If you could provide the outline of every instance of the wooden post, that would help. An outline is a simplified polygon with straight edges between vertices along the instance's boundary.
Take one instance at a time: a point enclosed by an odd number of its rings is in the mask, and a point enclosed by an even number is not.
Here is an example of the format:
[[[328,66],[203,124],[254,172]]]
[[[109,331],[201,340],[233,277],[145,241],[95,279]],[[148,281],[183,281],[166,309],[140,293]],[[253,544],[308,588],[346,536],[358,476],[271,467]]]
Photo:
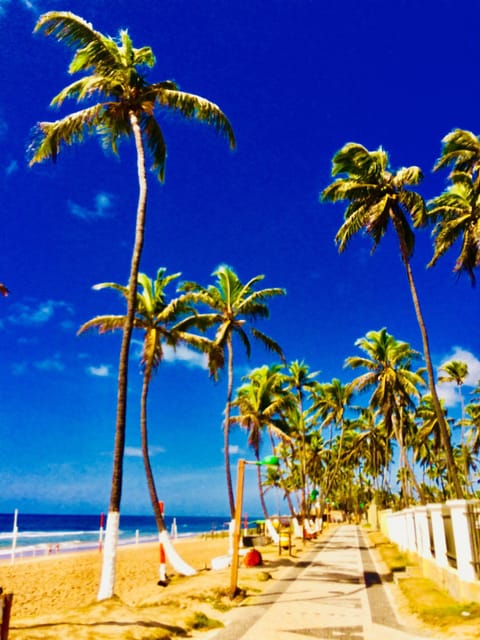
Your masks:
[[[11,593],[7,594],[0,594],[0,640],[8,640],[9,625],[11,608],[12,604],[13,596]]]

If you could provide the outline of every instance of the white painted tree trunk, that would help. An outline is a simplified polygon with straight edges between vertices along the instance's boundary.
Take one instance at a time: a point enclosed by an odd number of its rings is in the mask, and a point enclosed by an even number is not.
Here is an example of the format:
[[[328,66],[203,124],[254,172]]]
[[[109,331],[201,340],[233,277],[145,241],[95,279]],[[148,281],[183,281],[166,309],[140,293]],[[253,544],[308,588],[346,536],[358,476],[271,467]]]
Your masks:
[[[167,559],[173,567],[176,572],[186,576],[191,576],[196,574],[196,570],[186,563],[179,555],[173,546],[167,531],[165,530],[159,534],[159,542],[163,545]]]
[[[103,552],[103,556],[102,571],[99,589],[97,599],[99,601],[111,598],[114,594],[117,548],[118,544],[119,530],[120,512],[109,512],[107,518]]]

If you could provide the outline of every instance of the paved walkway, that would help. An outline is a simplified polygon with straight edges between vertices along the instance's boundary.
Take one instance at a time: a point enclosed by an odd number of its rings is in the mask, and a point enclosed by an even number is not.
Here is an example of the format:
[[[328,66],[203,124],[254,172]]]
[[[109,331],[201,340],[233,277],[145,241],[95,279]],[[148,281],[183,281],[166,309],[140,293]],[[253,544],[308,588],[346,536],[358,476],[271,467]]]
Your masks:
[[[387,587],[381,580],[378,563],[361,528],[354,525],[341,525],[315,544],[311,552],[296,566],[278,574],[264,593],[254,599],[252,604],[234,610],[228,626],[208,637],[217,640],[308,640],[312,638],[346,640],[413,640],[422,636],[411,635],[398,622]]]

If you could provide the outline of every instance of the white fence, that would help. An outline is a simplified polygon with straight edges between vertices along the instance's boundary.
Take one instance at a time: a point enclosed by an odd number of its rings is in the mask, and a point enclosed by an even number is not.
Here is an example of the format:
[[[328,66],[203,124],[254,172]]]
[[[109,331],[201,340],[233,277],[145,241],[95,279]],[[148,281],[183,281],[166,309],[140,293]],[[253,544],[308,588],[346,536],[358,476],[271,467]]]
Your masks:
[[[434,578],[453,595],[460,598],[474,594],[473,600],[480,596],[480,500],[450,500],[445,503],[413,507],[399,512],[385,511],[380,514],[380,525],[384,534],[402,550],[417,555],[425,574]]]

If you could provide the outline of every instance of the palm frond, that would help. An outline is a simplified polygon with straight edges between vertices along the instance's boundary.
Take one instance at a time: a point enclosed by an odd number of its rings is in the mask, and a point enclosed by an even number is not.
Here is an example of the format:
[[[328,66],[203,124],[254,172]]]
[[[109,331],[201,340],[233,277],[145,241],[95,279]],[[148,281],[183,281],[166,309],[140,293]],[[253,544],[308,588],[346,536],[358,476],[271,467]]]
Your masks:
[[[111,46],[108,38],[93,29],[93,26],[82,18],[70,12],[51,11],[41,15],[36,24],[33,32],[43,31],[47,36],[52,35],[59,41],[64,43],[69,47],[81,51],[74,58],[69,69],[70,73],[97,67],[100,63],[104,67],[115,67],[119,59],[115,54],[115,47]]]
[[[147,147],[153,160],[152,169],[156,174],[160,182],[164,182],[165,172],[165,166],[167,154],[166,145],[162,131],[158,123],[153,115],[150,115],[143,113],[140,119],[140,124],[143,132],[144,132]]]
[[[167,89],[164,85],[159,84],[156,96],[158,105],[174,111],[179,111],[186,119],[194,119],[205,123],[212,127],[221,135],[227,138],[230,144],[230,148],[234,149],[236,145],[234,133],[231,125],[228,119],[218,106],[212,102],[196,95],[176,90]],[[151,85],[150,89],[154,90],[157,85]]]
[[[252,328],[251,331],[255,338],[262,342],[267,349],[279,355],[283,362],[286,362],[285,357],[281,348],[278,343],[268,336],[262,332],[255,328]]]
[[[61,149],[62,144],[71,145],[77,142],[83,141],[86,132],[90,133],[101,123],[104,107],[101,103],[69,115],[55,122],[43,122],[39,123],[35,131],[28,149],[29,161],[29,166],[47,159],[51,159],[55,161]]]
[[[104,315],[93,318],[82,325],[77,332],[77,336],[88,330],[96,328],[100,334],[101,334],[119,329],[123,329],[125,324],[125,315],[120,316]]]

